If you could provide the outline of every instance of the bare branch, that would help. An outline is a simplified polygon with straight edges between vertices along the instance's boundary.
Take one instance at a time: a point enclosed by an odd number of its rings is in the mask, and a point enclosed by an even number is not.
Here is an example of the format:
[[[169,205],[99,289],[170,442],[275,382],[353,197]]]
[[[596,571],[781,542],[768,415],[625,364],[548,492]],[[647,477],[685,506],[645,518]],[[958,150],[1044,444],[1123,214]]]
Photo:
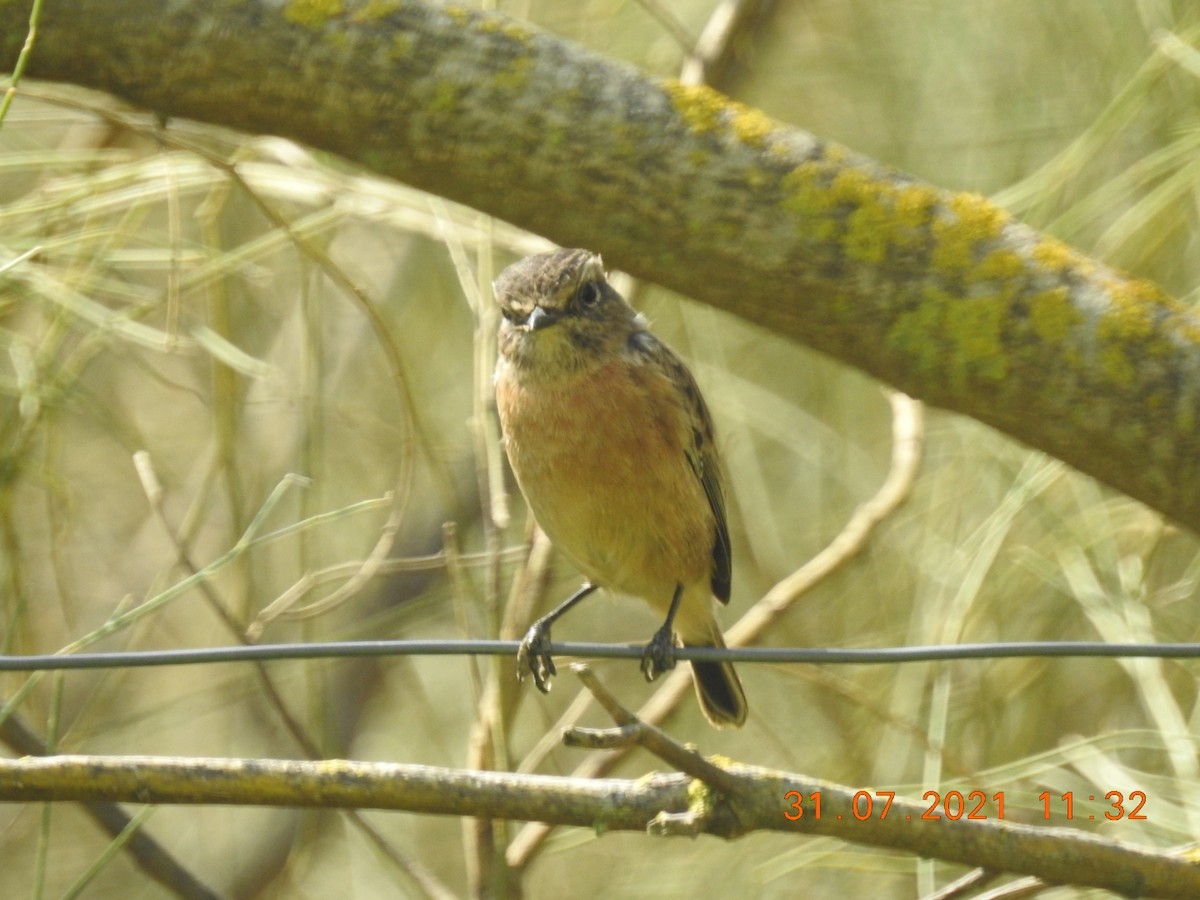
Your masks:
[[[637,780],[593,780],[339,760],[311,761],[150,757],[63,756],[0,760],[0,800],[20,802],[59,800],[406,810],[412,812],[532,820],[604,830],[644,831],[653,824],[655,833],[705,833],[729,839],[757,829],[819,835],[992,869],[1031,874],[1050,882],[1100,887],[1130,896],[1200,897],[1200,867],[1182,857],[1107,840],[1069,829],[1030,826],[1001,821],[928,819],[928,805],[895,798],[884,818],[878,809],[863,819],[861,791],[799,775],[726,762],[719,767],[729,781],[730,791],[696,790],[697,781],[684,774],[651,774]],[[790,797],[810,798],[820,794],[820,816],[810,806],[794,821]]]

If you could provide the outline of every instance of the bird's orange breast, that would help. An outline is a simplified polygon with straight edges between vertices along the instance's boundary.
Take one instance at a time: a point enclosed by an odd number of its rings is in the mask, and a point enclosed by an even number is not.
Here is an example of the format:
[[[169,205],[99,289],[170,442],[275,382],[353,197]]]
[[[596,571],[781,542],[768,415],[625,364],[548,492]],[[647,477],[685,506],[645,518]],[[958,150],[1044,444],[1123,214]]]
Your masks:
[[[645,599],[665,609],[677,584],[690,586],[710,578],[715,518],[687,454],[694,435],[688,407],[667,374],[652,364],[624,354],[586,372],[550,381],[520,376],[514,369],[501,367],[496,381],[496,396],[510,462],[533,513],[554,544],[596,582]]]

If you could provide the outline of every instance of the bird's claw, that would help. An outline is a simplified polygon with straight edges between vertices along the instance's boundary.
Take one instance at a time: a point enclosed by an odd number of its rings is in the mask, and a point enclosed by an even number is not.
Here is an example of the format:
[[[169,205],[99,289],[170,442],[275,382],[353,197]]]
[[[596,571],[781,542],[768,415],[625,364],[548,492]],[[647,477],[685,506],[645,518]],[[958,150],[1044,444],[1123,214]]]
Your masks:
[[[520,644],[517,657],[518,680],[523,680],[528,675],[532,675],[535,686],[543,693],[549,693],[551,688],[550,679],[557,674],[551,654],[552,646],[550,638],[550,629],[539,621],[529,628]]]
[[[674,668],[676,664],[674,635],[672,629],[668,626],[664,626],[657,631],[645,647],[641,663],[641,671],[648,682],[652,682],[661,674]]]

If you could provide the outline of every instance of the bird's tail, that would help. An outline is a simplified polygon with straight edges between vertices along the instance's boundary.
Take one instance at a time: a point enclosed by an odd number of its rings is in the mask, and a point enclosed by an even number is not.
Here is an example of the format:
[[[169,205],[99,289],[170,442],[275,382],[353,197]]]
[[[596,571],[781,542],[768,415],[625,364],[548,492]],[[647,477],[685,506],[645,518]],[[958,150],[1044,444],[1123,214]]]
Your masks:
[[[691,663],[693,670],[693,678],[701,710],[712,725],[719,728],[729,725],[739,727],[743,725],[747,716],[748,706],[740,680],[732,664],[728,662],[695,661]],[[714,626],[705,640],[684,640],[686,646],[702,646],[725,647],[720,631]]]

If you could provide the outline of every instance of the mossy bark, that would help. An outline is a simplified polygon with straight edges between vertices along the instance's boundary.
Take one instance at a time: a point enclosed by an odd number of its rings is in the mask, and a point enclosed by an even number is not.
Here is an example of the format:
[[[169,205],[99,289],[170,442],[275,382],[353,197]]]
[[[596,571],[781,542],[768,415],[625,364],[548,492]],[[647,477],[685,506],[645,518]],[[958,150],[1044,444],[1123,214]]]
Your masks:
[[[1200,320],[1152,285],[1128,278],[1013,220],[981,197],[939,190],[700,88],[648,78],[636,70],[495,14],[398,0],[327,0],[184,2],[161,0],[57,0],[46,5],[29,74],[105,90],[167,118],[177,116],[297,139],[428,191],[462,202],[566,244],[600,250],[611,264],[737,314],[846,361],[924,400],[973,416],[1126,492],[1196,530],[1200,522]],[[25,36],[28,0],[0,2],[0,68],[11,68]]]

